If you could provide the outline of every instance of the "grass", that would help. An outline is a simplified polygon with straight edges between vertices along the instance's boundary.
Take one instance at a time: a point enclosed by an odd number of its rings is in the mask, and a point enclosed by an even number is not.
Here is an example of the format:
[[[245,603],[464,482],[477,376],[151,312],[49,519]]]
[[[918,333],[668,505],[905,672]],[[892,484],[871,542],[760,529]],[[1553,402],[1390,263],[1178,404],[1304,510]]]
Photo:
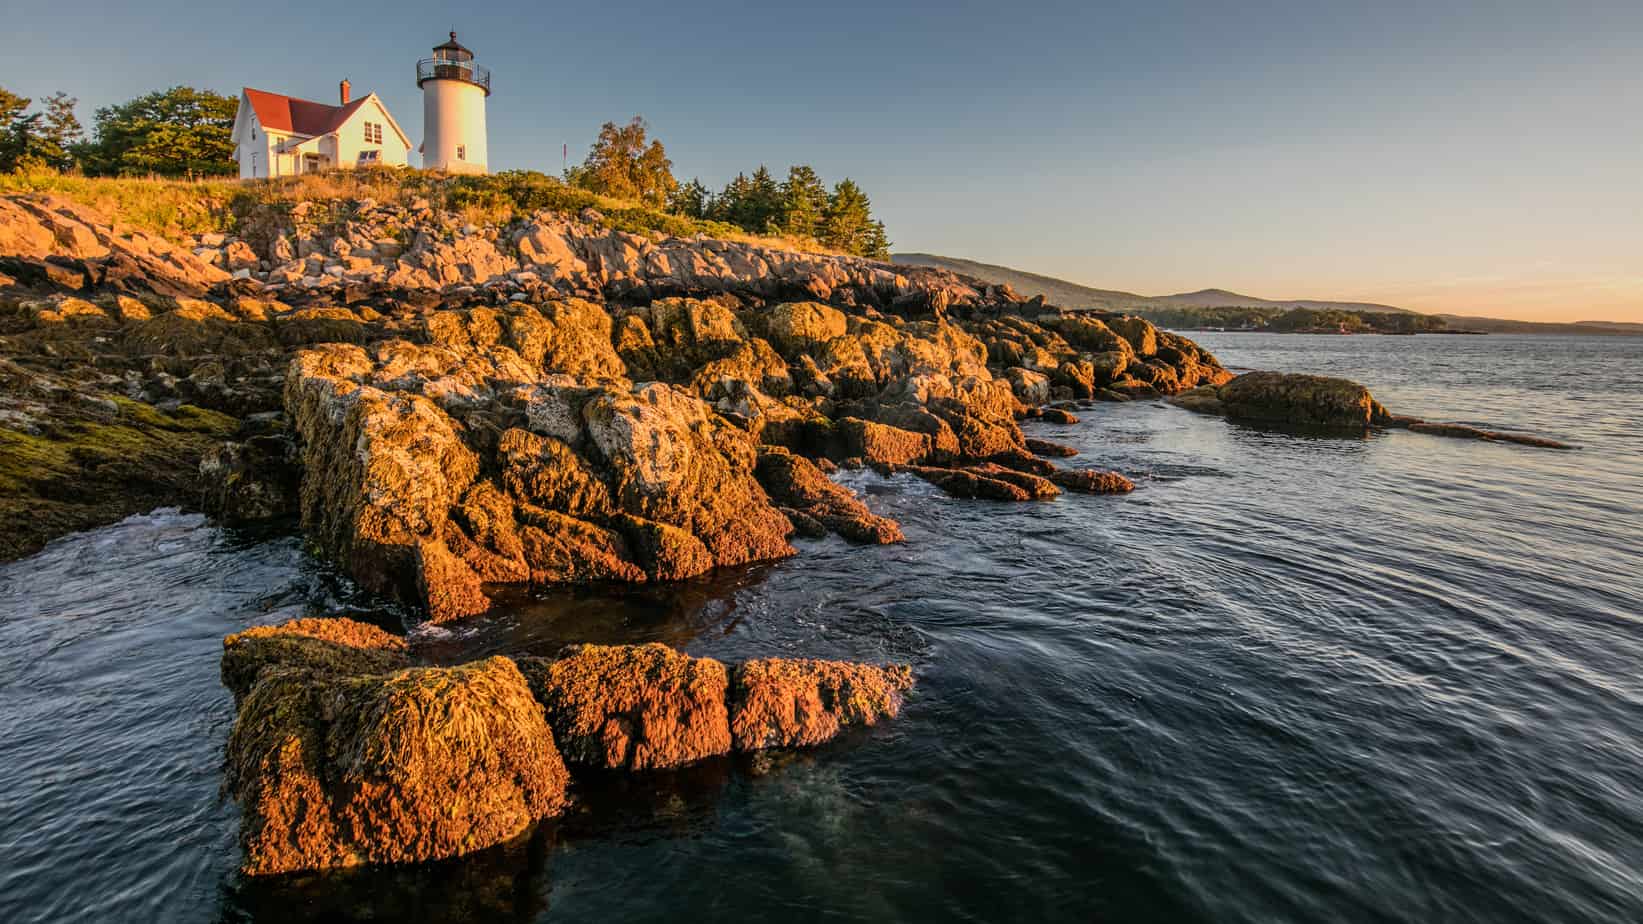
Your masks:
[[[404,206],[425,198],[433,208],[459,213],[475,224],[508,224],[544,209],[574,217],[589,207],[602,214],[602,226],[637,234],[699,235],[798,252],[835,253],[812,239],[749,234],[737,226],[676,215],[635,202],[595,194],[534,171],[511,171],[485,176],[451,176],[427,171],[381,167],[333,171],[267,180],[130,178],[97,178],[45,170],[0,175],[0,194],[45,193],[60,196],[98,211],[114,221],[182,243],[188,236],[206,232],[237,233],[243,225],[301,202],[328,203],[330,220],[342,221],[351,210],[346,204],[364,199]]]

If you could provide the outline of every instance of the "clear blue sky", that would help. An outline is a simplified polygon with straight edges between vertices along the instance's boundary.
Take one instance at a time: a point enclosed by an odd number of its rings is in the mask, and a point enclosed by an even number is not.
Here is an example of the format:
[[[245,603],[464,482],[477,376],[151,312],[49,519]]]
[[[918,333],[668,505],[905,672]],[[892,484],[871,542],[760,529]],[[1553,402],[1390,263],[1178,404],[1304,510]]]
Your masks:
[[[1100,3],[840,2],[794,5],[709,0],[693,3],[392,3],[6,2],[10,35],[0,85],[29,96],[61,89],[80,98],[88,126],[95,107],[180,82],[235,93],[242,84],[329,101],[340,77],[381,94],[414,141],[422,134],[413,63],[453,27],[496,76],[489,108],[491,167],[559,170],[562,142],[576,161],[603,121],[643,114],[671,153],[677,175],[719,185],[739,170],[808,161],[829,181],[849,174],[868,190],[897,247],[967,257],[1146,294],[1219,286],[1271,297],[1358,297],[1427,309],[1526,317],[1643,319],[1643,2]]]

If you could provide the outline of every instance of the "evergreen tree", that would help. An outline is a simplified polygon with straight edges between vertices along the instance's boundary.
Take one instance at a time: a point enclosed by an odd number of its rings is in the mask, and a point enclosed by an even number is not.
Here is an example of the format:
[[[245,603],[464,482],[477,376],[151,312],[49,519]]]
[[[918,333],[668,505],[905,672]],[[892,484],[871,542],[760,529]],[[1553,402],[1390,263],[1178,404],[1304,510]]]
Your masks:
[[[80,147],[83,141],[83,129],[75,113],[76,99],[60,91],[45,99],[45,109],[36,125],[37,154],[47,165],[59,170],[68,170],[74,166],[77,158],[74,152]]]
[[[30,118],[25,114],[33,100],[22,97],[0,87],[0,173],[10,173],[22,166],[26,156],[28,134],[31,124]]]
[[[883,221],[872,220],[868,226],[861,250],[859,255],[876,260],[889,260],[891,253],[891,242],[888,237]]]
[[[746,174],[738,173],[711,202],[707,210],[707,215],[710,219],[740,225],[751,186]]]
[[[696,219],[707,218],[713,204],[711,194],[698,178],[684,184],[679,185],[668,201],[668,210],[676,214]]]
[[[787,180],[781,185],[778,226],[781,231],[790,235],[819,239],[828,202],[828,195],[825,187],[813,169],[806,165],[797,165],[790,168]]]
[[[765,233],[772,230],[779,215],[781,204],[781,189],[765,165],[760,165],[749,179],[749,186],[741,219],[736,223],[752,233]]]
[[[824,218],[822,240],[828,246],[846,253],[861,255],[870,244],[871,224],[870,202],[864,192],[851,180],[847,178],[835,185]]]

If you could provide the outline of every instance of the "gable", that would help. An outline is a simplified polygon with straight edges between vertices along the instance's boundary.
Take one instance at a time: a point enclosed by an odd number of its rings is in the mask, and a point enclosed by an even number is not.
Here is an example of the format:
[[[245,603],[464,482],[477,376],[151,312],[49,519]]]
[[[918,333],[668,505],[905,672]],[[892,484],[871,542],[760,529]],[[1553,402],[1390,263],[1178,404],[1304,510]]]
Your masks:
[[[357,102],[358,106],[351,106],[349,114],[337,126],[338,130],[357,122],[370,121],[379,121],[384,122],[407,150],[412,144],[376,94],[372,93]],[[352,131],[351,126],[347,130]]]
[[[242,88],[242,108],[249,107],[250,113],[263,130],[310,137],[316,137],[339,131],[363,112],[380,115],[405,147],[410,148],[410,140],[375,93],[370,93],[343,106],[333,106],[251,88]],[[245,113],[237,112],[233,136],[239,139]]]

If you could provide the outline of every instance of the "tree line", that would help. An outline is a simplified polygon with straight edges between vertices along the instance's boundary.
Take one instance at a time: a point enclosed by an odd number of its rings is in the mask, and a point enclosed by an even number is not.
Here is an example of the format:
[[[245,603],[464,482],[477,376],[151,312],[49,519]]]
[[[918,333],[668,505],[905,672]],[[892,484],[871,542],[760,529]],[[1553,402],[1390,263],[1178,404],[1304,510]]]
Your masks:
[[[888,258],[891,245],[882,222],[873,217],[869,197],[852,179],[844,178],[829,189],[810,165],[790,166],[785,180],[777,181],[766,166],[761,165],[751,174],[739,173],[715,194],[697,178],[681,185],[675,177],[663,143],[651,137],[644,119],[635,117],[623,126],[607,121],[583,163],[566,169],[566,181],[574,186],[605,195],[632,200],[688,218],[725,222],[755,234],[780,234],[815,240],[838,251],[879,259]]]
[[[143,95],[127,102],[97,109],[89,137],[74,112],[78,101],[60,91],[36,103],[0,87],[0,173],[37,168],[80,172],[92,176],[157,175],[174,177],[231,175],[236,172],[231,134],[238,99],[184,85]]]
[[[649,135],[648,125],[637,115],[626,124],[604,123],[584,163],[566,169],[564,181],[574,187],[641,204],[682,217],[728,223],[754,234],[780,234],[819,242],[841,252],[887,260],[891,245],[882,222],[873,217],[870,198],[848,177],[828,187],[811,166],[795,165],[780,182],[763,164],[750,174],[740,173],[715,194],[698,179],[679,184],[663,144]],[[38,103],[0,87],[0,174],[41,167],[96,176],[155,175],[173,177],[236,175],[231,134],[239,98],[181,85],[96,110],[89,137],[75,115],[76,99],[58,91]]]
[[[1397,333],[1429,332],[1446,329],[1446,322],[1441,318],[1424,314],[1296,307],[1287,310],[1275,307],[1241,306],[1206,307],[1194,306],[1148,307],[1136,311],[1159,326],[1179,328],[1200,328],[1209,327],[1266,331],[1291,332],[1313,330],[1371,331]]]

